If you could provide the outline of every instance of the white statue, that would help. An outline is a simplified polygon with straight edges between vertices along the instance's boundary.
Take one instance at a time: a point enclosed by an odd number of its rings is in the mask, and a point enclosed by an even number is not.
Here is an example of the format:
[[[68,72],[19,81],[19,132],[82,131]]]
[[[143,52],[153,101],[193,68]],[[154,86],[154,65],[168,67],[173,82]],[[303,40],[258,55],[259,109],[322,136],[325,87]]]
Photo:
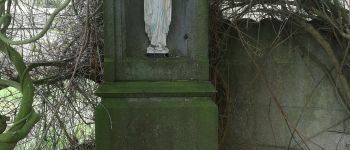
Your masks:
[[[147,34],[150,41],[150,45],[147,49],[147,53],[157,53],[164,54],[169,53],[169,49],[167,48],[166,41],[167,35],[168,33],[171,20],[172,7],[171,0],[144,0],[145,30]]]

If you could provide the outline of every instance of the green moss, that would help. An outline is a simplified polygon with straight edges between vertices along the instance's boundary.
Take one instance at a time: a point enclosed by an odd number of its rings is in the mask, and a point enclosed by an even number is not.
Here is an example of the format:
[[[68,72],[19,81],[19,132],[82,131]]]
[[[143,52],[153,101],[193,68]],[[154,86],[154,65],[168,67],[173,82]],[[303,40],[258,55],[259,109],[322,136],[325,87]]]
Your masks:
[[[184,97],[180,98],[125,98],[105,99],[99,106],[96,112],[96,137],[98,150],[118,149],[129,150],[139,149],[148,150],[191,150],[195,149],[206,150],[214,150],[218,149],[217,144],[217,134],[218,130],[217,123],[217,109],[215,104],[208,98],[189,98]]]
[[[98,96],[106,98],[107,97],[177,97],[186,97],[184,96],[191,97],[189,96],[198,97],[209,97],[213,95],[216,91],[209,81],[180,81],[172,82],[168,81],[156,82],[151,82],[139,81],[137,82],[126,82],[106,83],[100,86],[96,93]]]

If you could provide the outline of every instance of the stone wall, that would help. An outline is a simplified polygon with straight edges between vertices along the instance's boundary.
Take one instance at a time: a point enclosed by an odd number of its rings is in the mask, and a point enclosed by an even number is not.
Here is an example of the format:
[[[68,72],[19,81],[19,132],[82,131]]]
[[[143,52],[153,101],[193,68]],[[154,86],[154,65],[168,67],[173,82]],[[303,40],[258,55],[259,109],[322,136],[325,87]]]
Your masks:
[[[349,116],[329,79],[325,74],[321,67],[310,58],[311,55],[315,56],[321,60],[328,68],[332,68],[328,59],[322,48],[304,33],[297,29],[292,30],[296,32],[289,32],[293,27],[286,24],[277,23],[269,20],[264,20],[259,23],[249,22],[246,20],[240,24],[245,31],[241,33],[234,31],[232,37],[229,42],[228,48],[224,51],[224,61],[220,64],[221,72],[228,84],[227,88],[229,92],[230,101],[227,103],[228,107],[226,108],[227,126],[221,145],[224,150],[264,150],[301,149],[307,149],[316,150],[320,149],[333,150],[342,150],[346,149],[346,145],[350,144],[350,125]],[[294,35],[286,40],[289,34]]]

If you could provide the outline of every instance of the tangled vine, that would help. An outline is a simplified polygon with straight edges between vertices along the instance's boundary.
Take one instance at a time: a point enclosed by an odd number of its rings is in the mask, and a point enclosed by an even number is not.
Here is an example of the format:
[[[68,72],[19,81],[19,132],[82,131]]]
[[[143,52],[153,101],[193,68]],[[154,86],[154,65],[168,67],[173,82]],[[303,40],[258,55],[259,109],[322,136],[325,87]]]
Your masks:
[[[10,24],[11,20],[10,8],[12,0],[0,0],[0,12],[1,16],[0,20],[0,24],[2,27],[0,35],[0,52],[4,53],[14,65],[18,73],[19,78],[19,82],[11,80],[4,80],[0,79],[0,85],[7,87],[13,87],[22,93],[22,98],[20,102],[20,107],[18,112],[15,117],[14,122],[10,128],[5,131],[7,125],[5,120],[4,132],[0,133],[0,150],[9,150],[14,149],[16,145],[20,140],[25,138],[29,133],[34,126],[40,119],[40,115],[36,113],[33,107],[34,91],[34,86],[31,78],[29,73],[30,67],[27,67],[24,61],[22,56],[12,47],[9,45],[20,45],[29,43],[34,42],[44,36],[50,27],[56,15],[66,7],[67,7],[71,0],[67,0],[57,8],[52,14],[44,27],[41,32],[34,36],[28,39],[20,41],[14,41],[10,39],[5,36],[7,28]],[[8,7],[5,10],[5,4]],[[8,118],[3,116],[0,118]]]

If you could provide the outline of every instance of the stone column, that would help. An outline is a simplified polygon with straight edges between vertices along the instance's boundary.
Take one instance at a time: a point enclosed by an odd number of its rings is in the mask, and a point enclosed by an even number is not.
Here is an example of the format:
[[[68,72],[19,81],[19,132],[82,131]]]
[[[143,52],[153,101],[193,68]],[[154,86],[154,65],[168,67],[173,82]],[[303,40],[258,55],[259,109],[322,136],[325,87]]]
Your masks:
[[[209,81],[208,46],[208,0],[172,0],[172,20],[167,38],[168,54],[147,54],[147,49],[149,42],[145,29],[143,0],[104,0],[105,40],[105,57],[104,65],[105,83],[100,86],[96,93],[102,100],[95,113],[96,117],[96,142],[97,150],[218,150],[218,115],[216,106],[210,99],[215,90]]]

